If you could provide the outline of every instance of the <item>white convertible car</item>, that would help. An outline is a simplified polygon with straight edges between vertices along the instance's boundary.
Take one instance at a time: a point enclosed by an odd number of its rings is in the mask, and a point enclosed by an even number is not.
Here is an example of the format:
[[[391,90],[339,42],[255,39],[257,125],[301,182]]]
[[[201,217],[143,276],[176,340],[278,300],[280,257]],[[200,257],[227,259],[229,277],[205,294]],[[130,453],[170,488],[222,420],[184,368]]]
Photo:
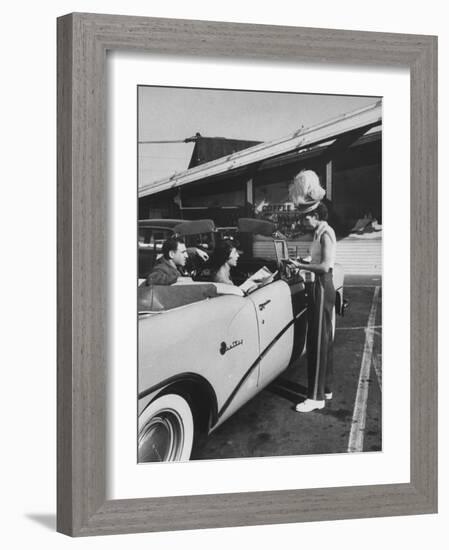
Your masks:
[[[305,346],[307,322],[307,290],[301,274],[281,252],[287,248],[278,240],[272,239],[274,255],[269,258],[254,258],[252,253],[254,249],[252,232],[265,232],[271,236],[272,227],[264,228],[256,220],[245,220],[242,225],[245,231],[240,242],[244,250],[232,279],[239,284],[263,267],[268,268],[273,275],[255,284],[246,292],[233,286],[200,281],[207,278],[207,270],[197,273],[195,281],[169,286],[148,286],[144,284],[139,287],[139,372],[138,391],[139,409],[138,432],[138,462],[189,460],[193,444],[215,429],[245,403],[264,388],[302,354]],[[336,289],[336,311],[343,312],[343,276],[334,277]]]

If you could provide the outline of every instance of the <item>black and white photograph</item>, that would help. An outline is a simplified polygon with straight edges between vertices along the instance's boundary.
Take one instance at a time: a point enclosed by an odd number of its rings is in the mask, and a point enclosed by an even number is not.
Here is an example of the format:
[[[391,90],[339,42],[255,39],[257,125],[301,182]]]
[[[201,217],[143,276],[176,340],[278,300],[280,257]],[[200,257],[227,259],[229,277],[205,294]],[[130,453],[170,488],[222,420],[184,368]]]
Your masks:
[[[434,0],[414,10],[382,0],[370,9],[358,1],[307,3],[172,1],[162,2],[61,1],[44,3],[7,3],[5,13],[2,101],[4,206],[1,219],[5,245],[2,362],[6,376],[2,401],[4,425],[2,539],[13,548],[73,549],[74,544],[94,550],[136,548],[197,550],[331,545],[337,550],[379,550],[398,540],[410,550],[423,550],[431,541],[444,540],[449,518],[449,485],[445,465],[449,459],[448,414],[442,395],[448,383],[448,351],[437,328],[446,326],[446,291],[438,292],[438,277],[445,270],[444,236],[438,240],[438,227],[444,224],[449,185],[438,185],[438,171],[449,145],[444,123],[449,85],[449,43],[444,4]]]
[[[382,451],[382,100],[378,97],[147,86],[141,85],[138,91],[138,462],[174,461]]]

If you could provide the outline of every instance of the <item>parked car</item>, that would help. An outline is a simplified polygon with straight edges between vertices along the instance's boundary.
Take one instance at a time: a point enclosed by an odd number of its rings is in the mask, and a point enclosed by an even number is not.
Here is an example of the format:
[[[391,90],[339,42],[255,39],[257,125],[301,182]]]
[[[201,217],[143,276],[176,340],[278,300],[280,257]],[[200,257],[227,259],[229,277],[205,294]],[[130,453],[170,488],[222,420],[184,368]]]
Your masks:
[[[138,274],[139,278],[145,278],[151,270],[155,263],[158,256],[161,254],[163,242],[169,237],[174,234],[174,228],[182,222],[182,220],[176,219],[149,219],[147,220],[139,220],[138,225]]]
[[[299,271],[285,256],[286,247],[278,239],[272,238],[273,255],[268,258],[254,257],[252,242],[255,233],[272,235],[274,228],[271,223],[247,219],[240,222],[240,232],[235,234],[244,252],[232,274],[234,282],[238,285],[264,268],[266,277],[247,285],[246,293],[236,286],[208,282],[207,265],[195,274],[195,281],[167,286],[147,286],[143,283],[139,288],[139,365],[138,388],[139,411],[138,428],[138,462],[188,460],[195,444],[214,430],[250,399],[263,389],[303,353],[306,340],[307,316],[307,295],[305,282]],[[337,311],[341,313],[343,305],[343,280],[340,274],[335,277]],[[184,234],[189,233],[189,226],[184,226]],[[202,227],[196,220],[197,229]]]

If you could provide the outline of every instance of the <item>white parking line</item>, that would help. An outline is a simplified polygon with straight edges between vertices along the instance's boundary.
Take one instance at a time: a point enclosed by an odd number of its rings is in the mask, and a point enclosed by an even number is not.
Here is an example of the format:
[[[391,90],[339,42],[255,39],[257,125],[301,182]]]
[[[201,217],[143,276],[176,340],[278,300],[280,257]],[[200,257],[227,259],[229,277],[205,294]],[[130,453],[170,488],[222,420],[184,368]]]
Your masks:
[[[364,434],[366,422],[366,412],[368,396],[370,371],[372,359],[374,336],[374,326],[379,298],[380,287],[376,286],[374,292],[371,308],[366,329],[365,341],[357,390],[348,445],[348,452],[359,452],[363,451]]]

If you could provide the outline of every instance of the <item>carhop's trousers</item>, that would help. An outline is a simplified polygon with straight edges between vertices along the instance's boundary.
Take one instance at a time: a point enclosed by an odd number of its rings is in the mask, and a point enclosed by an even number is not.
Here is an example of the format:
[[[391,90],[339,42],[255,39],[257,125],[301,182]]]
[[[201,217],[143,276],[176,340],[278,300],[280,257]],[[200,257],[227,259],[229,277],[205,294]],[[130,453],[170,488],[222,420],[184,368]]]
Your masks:
[[[327,273],[317,274],[313,283],[309,283],[308,293],[309,297],[308,318],[307,341],[308,385],[308,398],[316,400],[325,400],[324,394],[332,392],[333,370],[333,331],[332,322],[335,303],[335,291],[332,270]]]

